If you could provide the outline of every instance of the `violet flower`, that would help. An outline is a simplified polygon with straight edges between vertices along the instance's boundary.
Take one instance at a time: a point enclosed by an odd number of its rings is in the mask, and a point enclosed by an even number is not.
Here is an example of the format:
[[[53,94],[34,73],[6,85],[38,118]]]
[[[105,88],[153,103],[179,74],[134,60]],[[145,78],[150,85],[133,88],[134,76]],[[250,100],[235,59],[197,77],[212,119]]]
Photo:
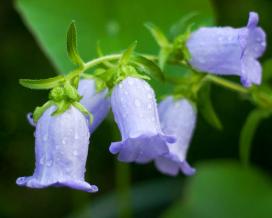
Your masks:
[[[81,96],[83,96],[80,102],[93,116],[93,121],[91,125],[89,127],[90,132],[92,133],[100,124],[105,118],[107,115],[109,111],[110,107],[110,100],[107,96],[108,92],[108,89],[105,89],[100,92],[96,92],[96,85],[95,80],[89,79],[83,79],[85,80],[80,80],[78,87],[78,91]]]
[[[259,85],[261,83],[262,73],[262,69],[260,64],[257,59],[264,53],[266,46],[266,35],[262,28],[257,26],[259,19],[258,14],[254,12],[250,12],[247,26],[242,28],[220,27],[213,27],[201,28],[191,34],[191,35],[187,42],[187,46],[191,55],[190,64],[197,70],[220,75],[237,75],[241,77],[241,81],[244,86],[248,87],[252,85],[252,83]]]
[[[169,154],[164,155],[155,159],[155,165],[159,171],[165,174],[175,176],[181,171],[186,175],[192,175],[195,173],[195,169],[188,164],[186,160],[186,155],[196,123],[196,111],[188,100],[182,99],[175,101],[172,97],[168,97],[159,104],[158,108],[162,130],[166,134],[172,135],[176,137],[177,141],[172,144],[168,144]]]
[[[168,153],[168,148],[167,143],[173,143],[176,139],[162,133],[159,121],[158,111],[153,89],[144,80],[132,77],[128,77],[113,88],[111,99],[111,104],[115,120],[120,130],[122,138],[122,141],[118,142],[113,142],[110,146],[110,152],[114,154],[119,153],[118,157],[119,161],[128,162],[146,163],[161,155]]]
[[[99,189],[95,185],[91,185],[84,181],[85,167],[87,157],[89,140],[90,134],[88,128],[87,121],[84,116],[79,110],[72,106],[62,114],[53,116],[52,115],[56,108],[55,106],[52,106],[46,110],[37,122],[35,134],[35,141],[36,167],[33,175],[28,177],[19,177],[16,182],[19,186],[26,186],[32,188],[44,188],[50,186],[66,186],[75,189],[82,190],[88,192],[95,192]]]

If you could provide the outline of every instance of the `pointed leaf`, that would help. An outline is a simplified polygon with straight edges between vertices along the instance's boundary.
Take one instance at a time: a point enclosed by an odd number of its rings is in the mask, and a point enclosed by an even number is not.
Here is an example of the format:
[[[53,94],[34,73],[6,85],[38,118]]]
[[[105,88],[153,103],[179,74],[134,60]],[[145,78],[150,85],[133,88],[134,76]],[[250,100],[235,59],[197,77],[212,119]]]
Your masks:
[[[21,85],[27,88],[34,89],[49,89],[53,88],[59,84],[59,83],[64,81],[64,76],[60,75],[58,76],[46,79],[35,80],[27,79],[20,79],[19,82]]]
[[[158,27],[151,23],[146,23],[145,26],[150,32],[155,40],[161,48],[162,47],[167,47],[169,46],[169,42],[167,38],[164,34]]]
[[[210,97],[210,84],[206,84],[202,86],[202,87],[198,92],[198,107],[204,119],[212,126],[219,130],[220,130],[223,128],[221,122],[218,117],[215,111],[214,110]]]
[[[72,22],[69,27],[67,34],[67,49],[68,55],[70,59],[72,62],[73,63],[79,66],[83,66],[84,64],[84,63],[79,54],[77,50],[77,33],[76,28],[75,21],[72,21]]]
[[[45,104],[39,107],[36,107],[33,113],[33,119],[36,124],[37,122],[42,115],[45,111],[46,110],[55,103],[51,102],[53,101],[47,101]]]
[[[271,111],[260,109],[256,109],[252,111],[251,111],[247,118],[245,123],[243,127],[242,128],[240,136],[240,146],[239,144],[240,152],[240,158],[242,162],[244,165],[248,165],[250,157],[250,152],[253,138],[256,131],[260,123],[263,119],[267,118],[271,115]]]
[[[165,77],[163,73],[156,63],[148,59],[143,57],[144,56],[140,56],[136,55],[138,56],[133,56],[131,63],[136,67],[138,71],[142,72],[150,76],[161,81],[164,81],[165,79]]]
[[[137,45],[137,41],[134,41],[124,52],[121,57],[119,61],[119,65],[127,64],[133,53]]]
[[[171,53],[171,49],[167,48],[162,48],[159,53],[159,67],[163,70],[166,63]]]
[[[172,37],[175,37],[180,34],[186,31],[189,24],[190,25],[193,21],[193,19],[197,17],[199,14],[198,12],[194,11],[195,12],[191,12],[181,17],[181,19],[179,20],[170,27],[170,33]]]

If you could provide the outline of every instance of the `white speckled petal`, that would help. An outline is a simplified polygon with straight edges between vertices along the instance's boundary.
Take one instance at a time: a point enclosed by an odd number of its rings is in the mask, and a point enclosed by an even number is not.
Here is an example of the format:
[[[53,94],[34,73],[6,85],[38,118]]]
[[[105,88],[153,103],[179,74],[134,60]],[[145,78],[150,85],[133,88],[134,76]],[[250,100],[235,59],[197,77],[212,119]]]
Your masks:
[[[120,161],[127,162],[131,162],[146,163],[163,154],[168,153],[168,149],[167,142],[171,143],[175,141],[175,138],[162,133],[159,120],[154,92],[147,82],[141,79],[130,77],[127,78],[114,87],[111,98],[111,104],[115,120],[120,130],[122,137],[122,142],[113,142],[110,147],[111,153],[115,154],[119,153],[118,158]]]
[[[255,63],[258,60],[248,62],[248,60],[259,58],[264,53],[266,46],[266,36],[264,31],[259,27],[257,27],[259,19],[257,13],[251,12],[249,15],[249,19],[247,27],[240,28],[222,27],[201,28],[191,34],[191,35],[187,42],[187,46],[190,52],[191,56],[190,64],[196,69],[201,72],[206,72],[221,75],[231,75],[244,76],[240,79],[244,82],[247,77],[247,81],[246,85],[254,83],[255,84],[260,84],[260,80],[261,76],[256,76],[256,67],[251,70],[250,66],[254,63],[255,66],[258,66]],[[247,72],[243,71],[247,68]],[[249,67],[244,65],[249,64]]]
[[[186,158],[187,151],[190,143],[195,126],[196,122],[196,111],[188,100],[184,99],[179,100],[175,101],[172,97],[168,97],[160,103],[158,108],[162,130],[165,134],[168,134],[176,137],[177,141],[172,144],[168,144],[169,154],[164,155],[155,159],[155,164],[159,171],[165,174],[175,176],[181,171],[187,175],[192,175],[195,173],[195,169],[194,169],[187,163]]]
[[[64,186],[88,192],[95,192],[99,189],[95,185],[91,185],[84,181],[85,167],[87,157],[89,140],[90,134],[88,128],[87,121],[83,114],[75,108],[71,106],[68,110],[61,114],[56,116],[50,116],[55,109],[55,105],[46,110],[38,121],[36,126],[35,137],[35,141],[36,167],[33,176],[25,177],[21,177],[17,179],[16,183],[21,186],[26,186],[32,188],[44,188],[50,186]]]
[[[94,80],[90,79],[83,79],[85,80],[80,80],[78,88],[78,91],[81,96],[83,96],[80,102],[90,113],[92,113],[94,119],[93,122],[89,127],[91,134],[98,127],[108,114],[110,107],[110,98],[106,95],[108,94],[108,90],[106,89],[99,92],[96,91],[96,85]]]

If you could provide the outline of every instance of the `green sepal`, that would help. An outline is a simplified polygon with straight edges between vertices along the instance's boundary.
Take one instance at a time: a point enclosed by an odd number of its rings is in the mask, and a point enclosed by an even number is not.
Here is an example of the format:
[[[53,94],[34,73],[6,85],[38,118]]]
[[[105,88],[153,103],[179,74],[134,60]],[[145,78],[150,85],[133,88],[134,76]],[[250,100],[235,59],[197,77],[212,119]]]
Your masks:
[[[64,93],[67,98],[71,101],[79,101],[81,98],[76,88],[73,86],[68,82],[66,82],[64,86]]]
[[[59,86],[54,88],[50,91],[49,95],[49,99],[56,102],[63,100],[65,96],[65,93],[63,87],[59,87]]]
[[[174,62],[179,62],[183,61],[188,62],[190,59],[191,61],[191,55],[188,48],[187,47],[187,41],[189,38],[191,34],[191,29],[193,25],[194,24],[192,24],[188,26],[186,32],[182,34],[181,34],[175,38],[173,45],[172,59],[174,59]]]
[[[159,58],[158,63],[160,68],[163,70],[166,63],[167,63],[168,59],[172,52],[172,49],[168,47],[164,47],[166,48],[161,48],[158,56]]]
[[[60,100],[62,101],[54,102],[54,104],[55,104],[57,108],[56,109],[51,115],[54,116],[59,115],[63,113],[67,110],[68,110],[71,105],[71,102],[69,102],[65,100]]]
[[[167,38],[161,30],[156,26],[152,23],[148,22],[149,23],[145,23],[145,26],[150,32],[157,43],[162,49],[162,47],[166,47],[170,46],[170,44]]]
[[[158,65],[152,61],[142,56],[136,55],[131,58],[131,64],[136,67],[137,71],[141,72],[145,74],[161,81],[165,81],[165,77],[163,73]]]
[[[197,102],[199,110],[203,117],[206,121],[208,123],[215,128],[219,130],[222,130],[223,128],[222,124],[215,111],[212,104],[210,96],[210,91],[211,87],[210,84],[206,84],[202,86],[198,92],[197,98]]]
[[[246,166],[249,164],[250,154],[251,147],[253,138],[257,129],[259,125],[262,120],[267,118],[272,114],[272,110],[266,110],[257,108],[253,110],[252,110],[248,116],[247,117],[246,121],[243,126],[240,135],[239,149],[241,162]]]
[[[77,48],[77,32],[76,28],[75,21],[72,21],[69,27],[67,34],[67,52],[70,59],[73,64],[80,66],[78,67],[83,68],[84,64],[84,63],[79,54]]]
[[[46,89],[50,89],[55,87],[65,80],[65,77],[61,75],[58,76],[46,79],[33,80],[29,79],[20,79],[19,82],[21,85],[27,88],[34,89],[39,89],[41,90]]]
[[[45,111],[46,110],[54,104],[52,101],[47,101],[46,103],[41,106],[35,108],[34,112],[33,113],[33,119],[36,124],[37,122],[42,115]]]
[[[85,115],[89,117],[89,120],[90,126],[93,122],[93,116],[83,105],[78,102],[74,102],[71,104],[75,107],[81,112]]]
[[[123,53],[120,59],[118,64],[119,66],[124,65],[128,63],[137,45],[137,41],[134,41]]]

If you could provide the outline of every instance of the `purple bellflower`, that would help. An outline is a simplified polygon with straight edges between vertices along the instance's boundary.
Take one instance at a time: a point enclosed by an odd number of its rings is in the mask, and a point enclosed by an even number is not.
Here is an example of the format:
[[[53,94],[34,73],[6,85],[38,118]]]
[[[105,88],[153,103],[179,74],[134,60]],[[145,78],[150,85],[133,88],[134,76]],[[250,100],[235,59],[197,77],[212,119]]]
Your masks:
[[[108,89],[105,89],[100,92],[96,92],[96,85],[95,80],[89,79],[83,79],[85,80],[80,80],[78,87],[78,91],[81,96],[83,96],[80,102],[93,116],[93,121],[89,128],[91,133],[96,129],[105,118],[107,115],[109,111],[110,107],[110,99],[111,98],[107,97],[108,92]]]
[[[166,134],[172,135],[176,137],[177,141],[172,144],[168,144],[169,154],[164,155],[155,159],[155,165],[159,171],[165,174],[175,176],[181,171],[186,175],[192,175],[195,173],[195,169],[188,164],[186,160],[186,155],[196,123],[196,111],[188,100],[182,99],[175,101],[172,97],[168,97],[160,103],[158,107],[162,131]]]
[[[154,92],[147,82],[141,79],[132,77],[128,77],[113,88],[111,99],[111,104],[115,120],[120,130],[122,138],[122,141],[118,142],[113,142],[110,146],[110,152],[114,154],[119,153],[118,157],[119,161],[128,162],[146,163],[159,156],[169,152],[167,143],[172,143],[176,140],[174,137],[163,134],[161,130]]]
[[[193,32],[187,42],[187,46],[191,55],[190,64],[197,70],[220,75],[237,75],[241,77],[241,83],[247,88],[253,84],[251,83],[259,85],[261,83],[262,73],[262,69],[260,64],[257,59],[264,53],[266,46],[266,35],[262,28],[257,26],[259,19],[258,14],[254,12],[250,12],[247,26],[242,28],[220,27],[207,27],[198,29],[197,31]]]
[[[87,157],[90,133],[89,133],[87,121],[83,114],[79,110],[72,106],[62,114],[53,116],[51,114],[55,111],[56,107],[52,106],[46,110],[37,122],[35,133],[35,141],[36,167],[33,175],[28,177],[19,177],[16,182],[19,186],[26,186],[32,188],[44,188],[50,186],[66,186],[75,189],[82,190],[88,192],[95,192],[99,190],[95,185],[91,185],[84,181],[85,167]]]

